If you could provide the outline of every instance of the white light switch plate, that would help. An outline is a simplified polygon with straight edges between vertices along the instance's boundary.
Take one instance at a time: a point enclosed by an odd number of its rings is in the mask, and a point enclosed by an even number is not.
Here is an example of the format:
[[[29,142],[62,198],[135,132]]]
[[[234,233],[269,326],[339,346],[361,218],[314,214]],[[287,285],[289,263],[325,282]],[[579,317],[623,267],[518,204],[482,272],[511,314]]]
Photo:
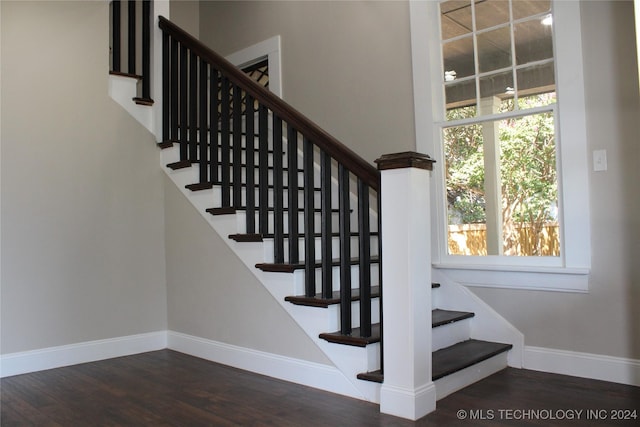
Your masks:
[[[593,153],[593,170],[596,171],[606,171],[607,169],[607,159],[606,150],[594,150]]]

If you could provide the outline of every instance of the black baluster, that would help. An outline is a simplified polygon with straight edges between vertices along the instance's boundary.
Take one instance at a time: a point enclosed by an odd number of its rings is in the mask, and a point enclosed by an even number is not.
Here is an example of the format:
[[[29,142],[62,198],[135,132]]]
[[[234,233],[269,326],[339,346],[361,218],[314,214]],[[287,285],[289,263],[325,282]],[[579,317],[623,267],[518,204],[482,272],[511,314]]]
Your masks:
[[[288,125],[287,159],[288,181],[288,219],[289,241],[289,263],[296,264],[299,262],[299,242],[298,213],[298,184],[297,149],[297,131],[290,125]]]
[[[209,99],[210,106],[209,110],[210,120],[209,118],[210,128],[210,171],[209,176],[212,183],[216,184],[220,182],[220,179],[218,171],[219,165],[219,122],[220,100],[219,98],[220,86],[219,72],[212,66],[210,66],[210,76]]]
[[[315,235],[314,188],[314,151],[312,142],[305,137],[303,143],[304,203],[305,264],[305,293],[307,297],[311,297],[315,296],[316,290],[315,260]]]
[[[142,7],[142,15],[143,13],[142,22],[142,98],[146,100],[151,100],[150,79],[150,39],[151,1],[149,0],[143,0]]]
[[[199,117],[199,161],[199,179],[200,183],[208,183],[210,180],[208,175],[209,169],[208,159],[209,157],[208,127],[207,123],[208,111],[207,109],[208,105],[207,101],[208,87],[208,64],[200,58],[199,83],[198,87],[200,108]]]
[[[268,221],[268,197],[269,193],[268,166],[268,109],[260,103],[259,108],[259,232],[263,235],[269,234]]]
[[[246,234],[255,234],[255,148],[254,115],[254,101],[252,96],[247,93],[245,97],[245,131],[246,183]]]
[[[359,271],[360,314],[360,331],[362,337],[371,337],[371,271],[370,238],[371,240],[369,213],[369,186],[362,180],[358,178],[358,217]]]
[[[332,281],[332,229],[331,184],[331,157],[323,151],[321,151],[320,161],[321,199],[321,250],[322,296],[327,299],[332,298],[333,294]]]
[[[163,32],[162,37],[162,53],[163,51],[162,60],[162,142],[168,142],[170,139],[170,120],[171,90],[171,82],[173,78],[170,67],[170,39],[168,33]]]
[[[180,110],[180,160],[185,161],[189,160],[188,153],[188,141],[187,137],[188,119],[188,52],[187,48],[182,44],[180,47]]]
[[[242,158],[242,108],[241,104],[242,100],[242,91],[240,87],[234,84],[233,87],[233,106],[232,110],[233,124],[233,145],[232,147],[233,153],[233,206],[238,209],[242,204],[241,194],[242,182]]]
[[[230,100],[230,84],[228,79],[224,76],[222,76],[221,87],[221,93],[220,97],[221,101],[221,164],[222,194],[222,207],[231,207],[230,174]]]
[[[339,208],[340,270],[340,314],[341,334],[346,335],[350,335],[352,331],[351,320],[351,265],[350,260],[351,256],[350,251],[350,205],[349,182],[349,171],[342,164],[338,164],[338,171],[339,193]]]
[[[170,104],[170,115],[171,119],[170,132],[170,139],[173,143],[179,141],[179,113],[180,109],[179,82],[179,55],[178,57],[179,46],[177,40],[171,37],[171,79],[170,83],[171,87]]]
[[[113,0],[112,3],[112,71],[119,72],[121,71],[121,0]]]
[[[128,74],[136,74],[136,25],[135,21],[136,9],[136,2],[133,0],[129,0],[128,3]]]
[[[284,263],[284,219],[283,196],[283,155],[282,142],[283,138],[282,131],[282,120],[275,114],[273,114],[273,181],[274,189],[273,193],[274,203],[274,210],[273,214],[274,222],[274,263]]]
[[[197,100],[198,90],[197,86],[198,80],[197,72],[198,70],[198,57],[192,50],[190,57],[189,70],[190,68],[189,85],[189,148],[190,146],[189,154],[189,158],[192,163],[196,162],[198,158],[198,98]]]

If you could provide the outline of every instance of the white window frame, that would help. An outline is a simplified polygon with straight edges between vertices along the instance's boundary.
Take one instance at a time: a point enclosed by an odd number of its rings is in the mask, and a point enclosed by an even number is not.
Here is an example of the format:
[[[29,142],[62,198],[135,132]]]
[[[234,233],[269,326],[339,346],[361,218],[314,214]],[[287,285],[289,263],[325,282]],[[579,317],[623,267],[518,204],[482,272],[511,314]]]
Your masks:
[[[556,76],[556,90],[558,97],[556,124],[558,139],[558,169],[561,239],[561,255],[557,257],[474,256],[449,255],[447,249],[445,187],[444,168],[437,165],[444,165],[441,129],[436,123],[444,121],[443,113],[444,97],[442,82],[443,73],[440,46],[440,25],[438,1],[411,0],[410,11],[416,140],[416,150],[429,154],[436,159],[432,182],[432,261],[435,268],[444,270],[451,279],[470,286],[581,292],[587,292],[591,258],[589,183],[589,161],[587,143],[580,15],[579,1],[552,1],[554,21],[554,41]]]

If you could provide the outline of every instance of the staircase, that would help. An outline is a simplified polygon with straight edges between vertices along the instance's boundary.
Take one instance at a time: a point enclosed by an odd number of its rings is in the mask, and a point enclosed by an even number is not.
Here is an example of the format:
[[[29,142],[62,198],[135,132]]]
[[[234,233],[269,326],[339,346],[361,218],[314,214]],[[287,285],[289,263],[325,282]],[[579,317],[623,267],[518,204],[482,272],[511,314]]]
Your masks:
[[[381,278],[380,193],[380,173],[369,164],[281,100],[253,81],[214,52],[166,19],[159,17],[159,26],[162,31],[162,106],[161,164],[166,173],[272,295],[326,355],[352,385],[342,393],[380,403],[380,385],[384,380],[383,348],[384,336],[395,332],[383,328],[381,308],[383,285]],[[521,353],[521,336],[471,293],[444,278],[432,286],[432,311],[432,379],[439,399],[511,364],[517,366]],[[483,324],[492,328],[487,334],[478,330]],[[475,309],[480,309],[482,321],[477,321]]]

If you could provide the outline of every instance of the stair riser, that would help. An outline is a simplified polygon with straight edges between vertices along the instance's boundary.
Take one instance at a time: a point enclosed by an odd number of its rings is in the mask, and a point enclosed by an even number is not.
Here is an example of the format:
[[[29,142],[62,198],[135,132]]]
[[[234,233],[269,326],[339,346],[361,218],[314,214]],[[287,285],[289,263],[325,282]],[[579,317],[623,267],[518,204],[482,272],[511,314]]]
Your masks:
[[[466,319],[437,327],[432,329],[432,351],[434,351],[451,346],[459,342],[467,340],[471,338],[471,319]]]
[[[301,209],[304,207],[304,191],[301,189],[297,189],[297,198],[298,208]],[[275,193],[273,189],[267,189],[268,199],[268,205],[270,208],[274,206]],[[321,195],[319,191],[314,191],[314,208],[318,209],[321,205]],[[289,207],[288,190],[284,190],[283,195],[283,205],[286,209]],[[242,188],[241,195],[241,200],[245,206],[246,197],[247,193],[246,188]],[[257,187],[254,192],[254,198],[256,205],[259,201],[259,190]],[[335,204],[337,207],[337,200]]]
[[[294,295],[301,295],[305,294],[306,277],[305,276],[304,270],[297,270],[293,273],[294,277]],[[358,265],[352,265],[350,271],[351,289],[359,288],[359,274],[360,270]],[[332,267],[332,287],[333,291],[338,291],[340,288],[340,266]],[[379,285],[379,268],[378,264],[371,264],[371,286],[375,286]],[[320,293],[322,289],[322,270],[318,267],[315,272],[316,282],[316,293]]]
[[[242,234],[246,233],[246,213],[243,211],[239,211],[235,213],[238,226],[237,233]],[[317,211],[314,215],[314,232],[318,234],[321,230],[321,213]],[[333,212],[331,216],[332,220],[332,232],[338,232],[339,222],[338,224],[339,216],[337,212]],[[304,233],[304,214],[301,210],[298,214],[298,233]],[[273,225],[274,221],[274,217],[273,212],[268,212],[268,233],[273,233],[274,231]],[[288,212],[284,212],[283,215],[284,219],[283,227],[284,233],[289,233]],[[351,231],[356,231],[357,222],[352,212],[350,217],[351,225]],[[256,228],[259,223],[258,220],[259,219],[257,211],[255,217]]]
[[[328,318],[329,322],[327,331],[335,331],[340,330],[341,321],[340,318],[340,305],[332,305],[326,309],[328,312]],[[360,322],[359,318],[360,314],[360,301],[355,301],[351,303],[352,313],[352,320],[351,325],[354,329],[360,326]],[[380,316],[379,303],[379,297],[371,300],[371,320],[372,324],[379,323]]]
[[[267,172],[268,176],[267,185],[274,185],[274,170],[269,168]],[[298,186],[303,186],[304,182],[303,174],[302,170],[297,172],[297,182],[296,180]],[[241,175],[241,183],[247,183],[246,172],[246,168],[242,166]],[[259,171],[256,167],[254,170],[254,182],[257,187],[259,180]],[[283,179],[283,185],[288,185],[288,171],[283,171],[282,175]],[[216,178],[216,182],[222,182],[222,172],[218,170],[218,174]],[[232,168],[230,168],[229,176],[229,180],[233,182]],[[243,163],[244,165],[244,158]]]
[[[264,262],[271,263],[274,261],[274,239],[264,239]],[[359,256],[359,240],[357,236],[350,237],[350,244],[351,250],[348,256],[350,258],[355,258]],[[331,240],[333,258],[337,258],[340,253],[340,240],[338,236],[334,236]],[[370,256],[378,256],[378,243],[377,236],[370,236]],[[298,242],[299,262],[303,262],[306,258],[305,251],[305,243],[303,238],[299,238]],[[319,259],[321,252],[322,244],[322,240],[319,236],[314,238],[315,255],[314,259]],[[285,243],[284,247],[285,253],[285,262],[289,262],[289,239],[285,238]]]
[[[213,193],[212,202],[214,206],[222,206],[222,187],[216,184],[213,188]],[[298,209],[303,209],[304,205],[304,195],[303,184],[300,182],[300,186],[297,190],[297,195]],[[317,190],[313,192],[314,196],[313,207],[316,210],[321,208],[321,192]],[[274,207],[275,193],[273,188],[268,188],[267,193],[268,207]],[[338,192],[332,189],[331,198],[331,203],[332,209],[338,209],[339,205],[338,198]],[[289,208],[289,194],[288,189],[283,189],[282,198],[283,208]],[[352,197],[350,203],[350,208],[353,212],[352,217],[355,222],[355,213],[357,209],[357,199]],[[246,207],[246,196],[247,194],[246,187],[241,186],[241,205]],[[259,195],[259,189],[256,185],[254,192],[254,202],[257,206],[260,200]],[[370,224],[376,228],[377,218],[372,210],[371,212]],[[233,188],[230,189],[230,199],[233,200]],[[198,181],[196,176],[193,181]],[[287,186],[286,181],[283,186]]]
[[[507,367],[507,352],[492,357],[484,361],[439,379],[435,381],[436,393],[436,399],[439,400],[478,381],[491,375]]]

